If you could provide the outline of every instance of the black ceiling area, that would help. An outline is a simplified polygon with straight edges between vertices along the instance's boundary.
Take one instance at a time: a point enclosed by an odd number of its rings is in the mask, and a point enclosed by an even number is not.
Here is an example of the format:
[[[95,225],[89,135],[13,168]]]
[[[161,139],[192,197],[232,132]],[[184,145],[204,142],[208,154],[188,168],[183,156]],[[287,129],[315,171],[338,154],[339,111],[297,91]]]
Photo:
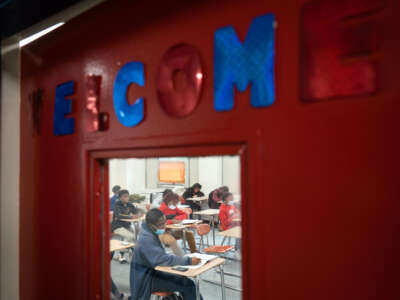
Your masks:
[[[63,10],[81,1],[79,0],[0,0],[0,40],[11,36]]]

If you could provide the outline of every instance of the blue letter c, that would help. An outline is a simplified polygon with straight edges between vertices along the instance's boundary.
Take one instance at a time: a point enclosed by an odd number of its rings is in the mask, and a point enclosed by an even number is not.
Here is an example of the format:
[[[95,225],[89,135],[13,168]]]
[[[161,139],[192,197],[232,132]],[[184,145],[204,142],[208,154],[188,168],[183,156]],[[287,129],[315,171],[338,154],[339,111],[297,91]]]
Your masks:
[[[144,103],[143,98],[139,98],[133,105],[128,104],[126,97],[126,95],[128,88],[131,83],[135,83],[142,87],[145,83],[144,74],[144,67],[143,63],[139,62],[130,62],[125,64],[118,73],[114,83],[113,97],[113,101],[114,109],[118,119],[124,126],[128,127],[132,127],[137,125],[143,120],[144,116]]]

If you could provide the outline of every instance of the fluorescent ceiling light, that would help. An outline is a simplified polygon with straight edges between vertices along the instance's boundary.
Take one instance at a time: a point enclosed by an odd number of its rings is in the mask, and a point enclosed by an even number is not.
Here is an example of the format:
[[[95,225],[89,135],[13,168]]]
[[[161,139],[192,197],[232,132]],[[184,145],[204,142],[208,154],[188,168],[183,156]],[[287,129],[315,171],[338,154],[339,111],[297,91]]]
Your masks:
[[[32,35],[20,41],[19,42],[19,47],[22,47],[43,36],[52,31],[65,24],[65,22],[60,22],[43,30]]]

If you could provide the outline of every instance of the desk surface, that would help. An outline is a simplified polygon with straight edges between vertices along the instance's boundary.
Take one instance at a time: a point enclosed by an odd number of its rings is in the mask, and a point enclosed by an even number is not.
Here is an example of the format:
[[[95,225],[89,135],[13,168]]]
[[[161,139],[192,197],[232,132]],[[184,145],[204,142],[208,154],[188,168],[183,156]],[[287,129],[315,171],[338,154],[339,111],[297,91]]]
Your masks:
[[[121,221],[128,222],[137,222],[145,220],[145,215],[142,216],[138,218],[128,219],[121,219]]]
[[[191,226],[196,225],[202,223],[202,220],[196,220],[196,222],[191,224],[170,224],[166,225],[166,228],[169,229],[183,229],[193,227]]]
[[[223,236],[237,238],[241,238],[241,228],[240,226],[236,226],[224,231],[223,231],[219,233],[218,234]]]
[[[232,221],[235,222],[241,222],[241,218],[233,218]]]
[[[129,248],[136,246],[135,245],[134,243],[130,243],[126,245],[121,243],[121,241],[119,240],[110,240],[110,252],[117,251],[117,250],[121,250]]]
[[[205,210],[193,212],[194,215],[218,215],[219,213],[219,209],[207,209]]]
[[[203,196],[205,197],[200,197],[188,198],[185,200],[194,201],[203,201],[208,200],[208,197]]]
[[[203,266],[199,268],[195,269],[190,269],[184,272],[174,270],[173,271],[171,266],[159,266],[155,268],[156,270],[172,274],[174,274],[189,277],[195,277],[207,271],[224,263],[225,259],[221,258],[217,258],[207,263]]]

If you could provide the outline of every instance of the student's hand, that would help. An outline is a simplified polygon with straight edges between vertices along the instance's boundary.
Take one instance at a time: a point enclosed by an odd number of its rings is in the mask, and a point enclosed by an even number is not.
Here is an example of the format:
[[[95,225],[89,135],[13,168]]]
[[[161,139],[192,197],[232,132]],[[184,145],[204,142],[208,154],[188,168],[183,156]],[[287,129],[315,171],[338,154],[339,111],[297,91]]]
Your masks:
[[[193,198],[197,198],[197,197],[196,193],[194,196],[193,194]]]
[[[180,220],[172,219],[172,223],[174,224],[178,224],[182,222]]]
[[[192,265],[198,265],[201,261],[199,258],[193,257],[192,260]]]

